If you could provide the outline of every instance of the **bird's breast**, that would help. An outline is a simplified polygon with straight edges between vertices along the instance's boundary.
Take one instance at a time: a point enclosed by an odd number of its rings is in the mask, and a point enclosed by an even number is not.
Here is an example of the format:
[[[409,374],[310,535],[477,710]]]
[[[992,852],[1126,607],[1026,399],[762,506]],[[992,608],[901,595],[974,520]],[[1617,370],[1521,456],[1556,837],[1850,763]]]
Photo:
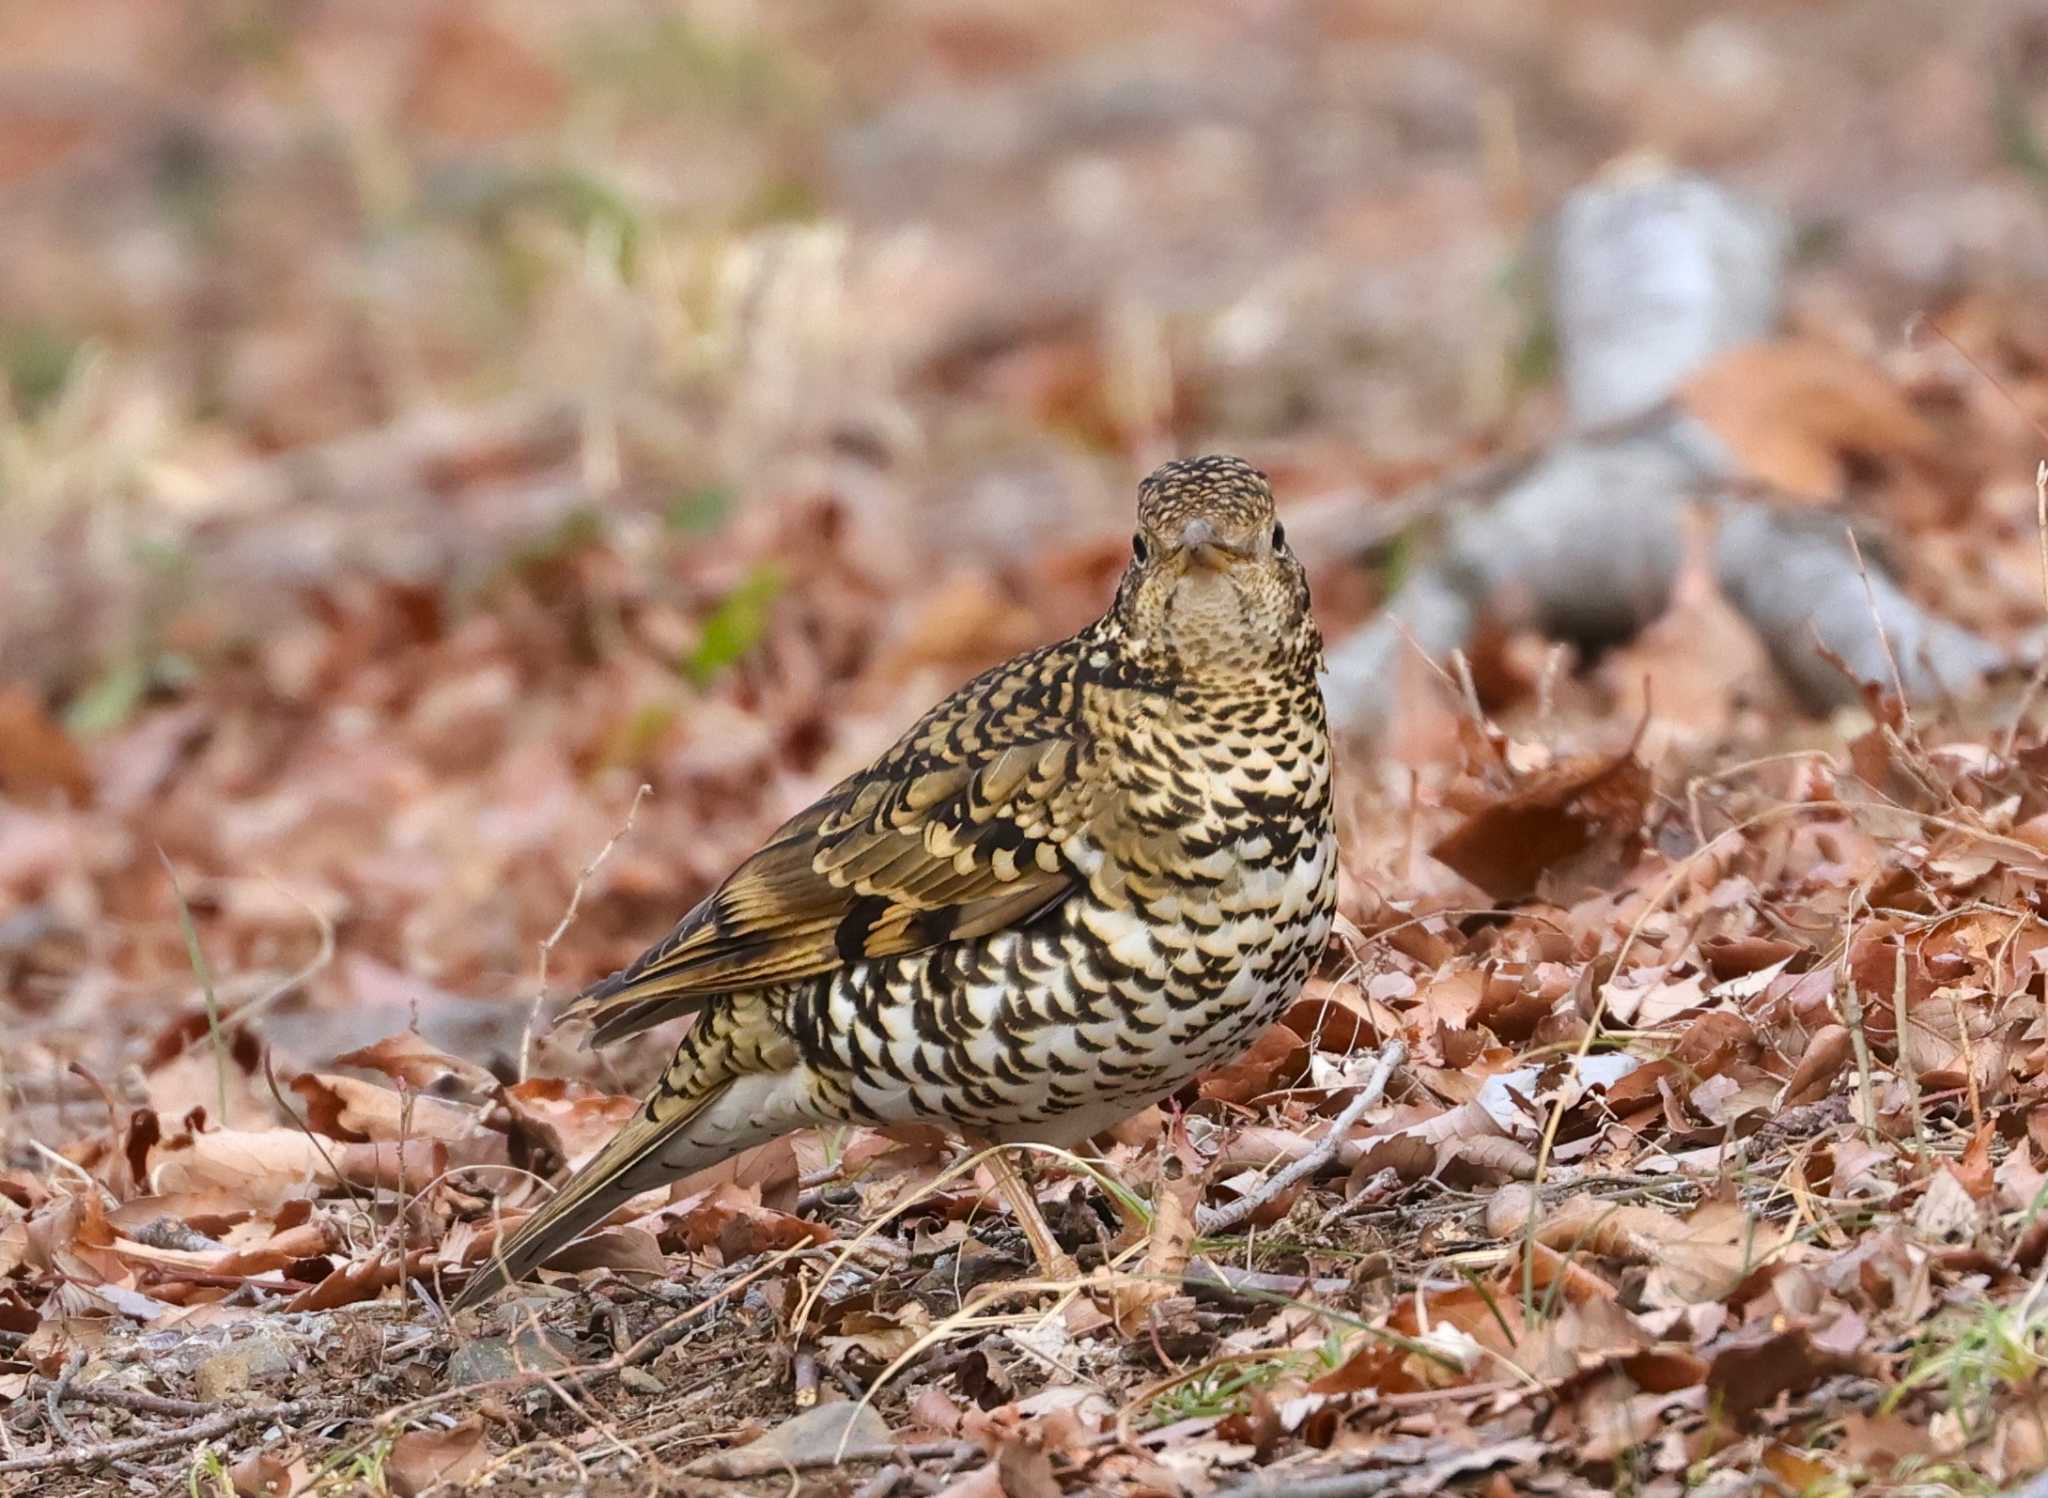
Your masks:
[[[1205,901],[1225,910],[1278,905],[1303,878],[1312,876],[1330,834],[1330,751],[1320,711],[1307,711],[1284,692],[1219,705],[1150,700],[1108,719],[1109,744],[1096,763],[1107,766],[1095,814],[1074,835],[1065,851],[1102,902],[1150,905],[1158,915],[1174,903],[1195,910]]]

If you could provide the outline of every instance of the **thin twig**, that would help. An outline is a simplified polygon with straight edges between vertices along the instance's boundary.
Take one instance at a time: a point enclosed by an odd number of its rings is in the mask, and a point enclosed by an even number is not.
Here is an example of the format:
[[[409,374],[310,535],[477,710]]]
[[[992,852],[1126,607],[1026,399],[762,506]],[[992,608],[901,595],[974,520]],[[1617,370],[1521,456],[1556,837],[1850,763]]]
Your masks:
[[[378,1412],[373,1421],[376,1431],[388,1430],[428,1410],[457,1400],[519,1391],[543,1382],[581,1392],[589,1389],[629,1367],[646,1362],[691,1334],[696,1319],[790,1259],[808,1255],[817,1246],[807,1242],[781,1250],[743,1271],[607,1360],[557,1370],[551,1375],[532,1370],[426,1395]],[[338,1454],[343,1460],[375,1436],[367,1437]]]
[[[575,882],[569,902],[556,926],[540,944],[536,992],[521,1039],[518,1072],[519,1081],[525,1081],[529,1074],[532,1045],[548,992],[549,970],[552,953],[577,916],[586,885],[616,846],[632,829],[642,801],[653,788],[643,782],[636,791],[622,825],[580,872]]]
[[[1452,652],[1451,659],[1459,689],[1459,695],[1468,712],[1475,727],[1483,732],[1486,726],[1486,720],[1468,658],[1464,650],[1460,648]]]
[[[1196,1232],[1205,1237],[1229,1230],[1303,1180],[1308,1179],[1329,1164],[1361,1115],[1380,1101],[1394,1069],[1405,1060],[1405,1044],[1397,1039],[1387,1041],[1361,1091],[1349,1102],[1312,1150],[1265,1180],[1252,1191],[1217,1209],[1203,1208],[1197,1213]]]
[[[1293,1472],[1265,1473],[1249,1481],[1214,1490],[1215,1498],[1367,1498],[1395,1486],[1406,1475],[1402,1470],[1383,1467],[1354,1472],[1310,1477]]]
[[[1182,1277],[1182,1287],[1193,1295],[1242,1299],[1243,1292],[1299,1298],[1308,1294],[1327,1295],[1347,1294],[1357,1290],[1361,1281],[1348,1278],[1324,1278],[1263,1272],[1219,1263],[1207,1258],[1191,1260]]]
[[[1917,1073],[1910,1054],[1906,959],[1905,943],[1902,937],[1895,950],[1893,1005],[1897,1032],[1896,1045],[1899,1077],[1905,1088],[1911,1113],[1917,1150],[1924,1160],[1929,1147],[1921,1105]]]
[[[133,1413],[152,1414],[185,1419],[203,1418],[218,1412],[218,1405],[166,1397],[146,1392],[86,1383],[70,1390],[69,1397],[83,1402],[127,1410]]]
[[[56,1437],[68,1447],[78,1445],[78,1439],[61,1407],[67,1397],[76,1397],[79,1392],[74,1382],[88,1360],[88,1352],[81,1350],[73,1354],[57,1380],[52,1383],[45,1394],[49,1420]],[[121,1475],[132,1478],[145,1478],[147,1474],[139,1467],[125,1460],[111,1459],[109,1464]],[[201,1407],[202,1414],[209,1411]]]
[[[53,1168],[78,1177],[86,1186],[97,1191],[110,1206],[117,1204],[119,1200],[109,1188],[81,1166],[37,1139],[28,1136],[24,1141],[30,1148],[45,1159]]]
[[[239,1003],[222,1015],[222,1023],[225,1028],[245,1027],[278,1000],[302,987],[332,962],[335,951],[335,934],[332,921],[314,905],[290,887],[270,878],[269,885],[305,910],[314,922],[319,938],[315,954],[302,967],[280,979],[255,997]],[[180,1047],[176,1055],[182,1056],[196,1045],[200,1036],[189,1037]]]
[[[249,1426],[274,1422],[289,1427],[336,1414],[340,1405],[332,1400],[306,1399],[222,1413],[194,1424],[155,1432],[142,1436],[84,1446],[76,1446],[0,1461],[0,1473],[55,1470],[96,1465],[177,1446],[193,1444]]]
[[[675,1421],[656,1430],[633,1437],[629,1444],[636,1448],[657,1449],[678,1439],[700,1441],[712,1437],[702,1416]],[[678,1415],[727,1391],[722,1381],[714,1381],[703,1385],[664,1405],[659,1413],[669,1416]]]
[[[1890,673],[1894,692],[1898,700],[1902,726],[1907,741],[1915,744],[1919,742],[1898,661],[1882,618],[1871,577],[1852,526],[1845,526],[1844,531],[1850,551],[1863,585],[1873,625]]]
[[[74,1353],[67,1362],[60,1375],[46,1390],[46,1407],[53,1434],[67,1445],[77,1444],[77,1439],[67,1419],[63,1414],[61,1406],[78,1374],[86,1364],[89,1354],[81,1350]]]
[[[1347,1183],[1348,1198],[1337,1203],[1317,1221],[1318,1230],[1326,1229],[1345,1216],[1371,1209],[1376,1204],[1392,1194],[1400,1185],[1400,1173],[1392,1167],[1385,1167],[1363,1182],[1357,1184],[1355,1190]]]
[[[227,1078],[229,1062],[220,1009],[213,978],[202,948],[196,926],[173,865],[166,851],[159,845],[157,850],[169,879],[177,909],[190,963],[200,983],[215,1060],[218,1127],[228,1126]]]
[[[933,1460],[952,1461],[986,1456],[986,1449],[970,1441],[944,1440],[907,1445],[887,1440],[802,1452],[751,1452],[747,1446],[692,1462],[687,1475],[728,1480],[772,1475],[887,1457],[913,1464]]]
[[[1870,1052],[1861,1004],[1853,971],[1849,965],[1849,953],[1853,945],[1856,909],[1863,901],[1865,890],[1859,886],[1852,899],[1843,949],[1843,980],[1841,1007],[1845,1024],[1849,1031],[1857,1065],[1861,1121],[1866,1143],[1876,1145],[1877,1127]]]
[[[2044,685],[2048,685],[2048,648],[2044,648],[2027,682],[2004,735],[1999,751],[1999,758],[2008,762],[2012,759],[2018,735]],[[2038,463],[2035,481],[2037,542],[2039,555],[2044,611],[2048,611],[2048,459]]]
[[[1550,723],[1554,715],[1556,687],[1564,672],[1571,651],[1563,642],[1551,646],[1546,652],[1538,683],[1537,704],[1537,722]]]

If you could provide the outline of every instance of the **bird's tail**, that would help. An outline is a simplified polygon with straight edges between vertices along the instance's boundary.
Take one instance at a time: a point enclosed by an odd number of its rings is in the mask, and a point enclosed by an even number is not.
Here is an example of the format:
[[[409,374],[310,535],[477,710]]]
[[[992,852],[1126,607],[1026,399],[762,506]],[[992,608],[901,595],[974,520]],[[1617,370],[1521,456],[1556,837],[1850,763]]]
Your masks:
[[[658,1090],[596,1155],[574,1174],[545,1205],[521,1223],[508,1240],[495,1245],[490,1259],[468,1280],[451,1306],[457,1311],[480,1304],[501,1288],[524,1279],[582,1233],[638,1194],[712,1164],[736,1152],[740,1144],[725,1139],[692,1147],[686,1136],[690,1124],[727,1091],[721,1085],[686,1099]]]

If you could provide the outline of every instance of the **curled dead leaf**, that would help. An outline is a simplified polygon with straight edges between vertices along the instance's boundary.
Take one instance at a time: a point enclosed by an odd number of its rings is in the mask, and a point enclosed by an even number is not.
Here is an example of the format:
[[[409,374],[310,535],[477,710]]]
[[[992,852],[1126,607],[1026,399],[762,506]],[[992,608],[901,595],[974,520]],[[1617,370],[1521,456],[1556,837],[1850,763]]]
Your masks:
[[[1736,936],[1711,936],[1699,942],[1699,952],[1716,980],[1723,982],[1765,971],[1779,971],[1804,949],[1795,942],[1781,938],[1756,935]]]
[[[1490,1183],[1506,1180],[1525,1181],[1535,1177],[1538,1162],[1535,1152],[1518,1140],[1498,1135],[1484,1134],[1460,1139],[1444,1149],[1443,1171],[1447,1178]]]
[[[434,1097],[387,1088],[344,1075],[306,1073],[292,1079],[290,1087],[304,1103],[308,1127],[333,1139],[356,1142],[375,1140],[392,1141],[417,1138],[456,1140],[468,1138],[481,1132],[481,1119],[475,1110]]]
[[[1834,1080],[1848,1063],[1853,1051],[1853,1037],[1845,1026],[1828,1024],[1814,1033],[1791,1077],[1786,1082],[1779,1099],[1779,1107],[1797,1106],[1817,1100],[1831,1090]]]
[[[447,1141],[419,1139],[396,1142],[347,1143],[321,1140],[296,1130],[277,1128],[264,1130],[224,1130],[183,1134],[162,1142],[151,1151],[150,1181],[157,1193],[235,1193],[258,1211],[269,1211],[289,1200],[347,1185],[396,1190],[418,1190],[446,1174],[452,1161]]]
[[[1805,1389],[1832,1373],[1859,1370],[1863,1361],[1840,1343],[1843,1339],[1827,1335],[1834,1327],[1817,1330],[1810,1324],[1790,1325],[1768,1323],[1743,1326],[1723,1337],[1711,1351],[1706,1384],[1711,1396],[1730,1417],[1737,1417],[1770,1404],[1781,1394]]]
[[[1539,1323],[1516,1349],[1517,1367],[1547,1383],[1557,1383],[1645,1350],[1655,1340],[1649,1330],[1609,1295],[1584,1295],[1565,1304],[1557,1314]],[[1519,1292],[1513,1285],[1503,1285],[1500,1292],[1511,1297]]]
[[[1346,1188],[1347,1196],[1353,1195],[1362,1184],[1384,1170],[1392,1170],[1401,1181],[1410,1182],[1427,1178],[1438,1169],[1439,1149],[1430,1142],[1411,1133],[1368,1140],[1352,1165]]]
[[[1977,1198],[1972,1195],[1952,1168],[1944,1166],[1933,1172],[1912,1217],[1915,1234],[1922,1242],[1949,1245],[1968,1245],[1974,1243],[1984,1224],[1983,1208]]]
[[[91,796],[92,777],[84,756],[66,730],[46,713],[39,693],[19,682],[0,686],[0,797],[35,805],[54,793],[79,806]]]
[[[286,1303],[285,1310],[292,1312],[329,1310],[374,1299],[395,1285],[426,1275],[437,1257],[437,1250],[422,1248],[401,1254],[380,1249],[341,1267]]]
[[[716,1187],[688,1209],[673,1229],[683,1246],[696,1250],[716,1246],[729,1262],[757,1253],[832,1241],[831,1227],[763,1206],[757,1189],[729,1183]]]
[[[1747,474],[1791,494],[1814,500],[1832,500],[1843,491],[1850,454],[1926,459],[1936,451],[1936,432],[1881,369],[1845,349],[1809,338],[1790,337],[1744,345],[1716,356],[1688,381],[1680,396],[1687,410],[1707,425],[1732,450]]]
[[[627,1096],[607,1094],[583,1084],[559,1078],[532,1078],[501,1090],[490,1122],[506,1129],[525,1144],[523,1158],[559,1161],[573,1169],[594,1156],[635,1112],[639,1100]]]
[[[1062,1487],[1055,1475],[1050,1457],[1041,1446],[1018,1441],[1006,1443],[998,1450],[996,1464],[1001,1490],[1005,1498],[1061,1498]]]
[[[1369,998],[1357,985],[1312,978],[1283,1017],[1283,1024],[1318,1050],[1345,1053],[1376,1047],[1382,1034],[1400,1034],[1401,1025],[1395,1011]]]
[[[1204,1072],[1195,1082],[1200,1099],[1244,1106],[1264,1095],[1297,1082],[1308,1068],[1309,1044],[1287,1024],[1274,1024],[1262,1031],[1247,1051],[1232,1061]]]
[[[666,1275],[668,1267],[655,1234],[639,1227],[622,1226],[602,1229],[582,1236],[549,1258],[545,1267],[553,1271],[573,1273],[605,1269],[615,1273],[647,1276],[658,1279]]]
[[[1538,1216],[1539,1199],[1534,1189],[1526,1185],[1516,1184],[1507,1186],[1492,1194],[1487,1203],[1485,1221],[1487,1230],[1494,1238],[1503,1240],[1525,1234],[1532,1220]]]
[[[1572,864],[1603,853],[1611,856],[1639,832],[1652,788],[1649,770],[1636,759],[1634,744],[1616,757],[1586,756],[1564,760],[1524,780],[1507,793],[1470,809],[1464,821],[1430,848],[1430,854],[1497,900],[1510,902],[1531,894],[1546,871],[1569,872]]]
[[[1204,1184],[1203,1162],[1189,1140],[1184,1121],[1173,1128],[1161,1164],[1161,1175],[1145,1254],[1136,1278],[1119,1281],[1112,1297],[1112,1317],[1120,1333],[1134,1335],[1150,1308],[1178,1294],[1180,1278],[1187,1265],[1195,1235],[1195,1219]]]
[[[313,1473],[310,1465],[302,1459],[293,1459],[268,1450],[255,1452],[230,1468],[228,1476],[238,1498],[289,1498],[311,1486]]]
[[[417,1090],[447,1092],[477,1100],[490,1096],[499,1084],[488,1070],[462,1058],[452,1056],[427,1041],[418,1031],[410,1028],[390,1035],[370,1045],[336,1057],[336,1064],[380,1072]]]
[[[1582,1197],[1544,1206],[1529,1188],[1517,1185],[1501,1189],[1488,1205],[1487,1229],[1501,1240],[1523,1238],[1562,1255],[1586,1254],[1653,1267],[1646,1296],[1653,1304],[1687,1304],[1716,1299],[1733,1289],[1784,1241],[1783,1228],[1752,1219],[1735,1204],[1709,1201],[1682,1219],[1657,1208]]]
[[[390,1446],[382,1469],[391,1489],[402,1498],[414,1498],[442,1484],[461,1485],[482,1474],[489,1464],[489,1453],[485,1444],[481,1417],[473,1416],[450,1429],[414,1429],[403,1432]]]

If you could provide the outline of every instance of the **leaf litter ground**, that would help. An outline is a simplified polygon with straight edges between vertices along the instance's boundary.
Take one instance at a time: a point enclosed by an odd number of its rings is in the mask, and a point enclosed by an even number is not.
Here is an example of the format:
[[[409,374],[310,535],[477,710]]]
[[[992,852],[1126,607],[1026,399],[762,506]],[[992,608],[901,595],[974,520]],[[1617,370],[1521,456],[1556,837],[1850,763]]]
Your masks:
[[[796,1138],[643,1201],[533,1290],[451,1330],[433,1304],[440,1275],[488,1253],[497,1217],[531,1205],[545,1176],[590,1155],[633,1102],[601,1081],[503,1078],[408,1029],[281,1080],[237,1007],[170,1025],[118,1095],[83,1067],[98,1104],[44,1168],[6,1176],[8,1470],[71,1473],[78,1451],[103,1453],[76,1488],[189,1468],[252,1491],[503,1476],[627,1492],[721,1475],[781,1492],[789,1471],[838,1471],[918,1489],[1163,1491],[1351,1471],[1364,1491],[1422,1491],[1458,1474],[1565,1492],[1766,1468],[1801,1490],[1858,1475],[2024,1474],[2044,1461],[2031,1403],[2044,1334],[2042,966],[2048,745],[1939,739],[1874,692],[1872,725],[1839,756],[1801,749],[1678,780],[1624,751],[1570,756],[1466,718],[1437,795],[1418,795],[1403,840],[1359,841],[1412,872],[1380,884],[1369,850],[1349,866],[1342,952],[1248,1056],[1117,1131],[1098,1159],[1042,1161],[1040,1197],[1093,1279],[1079,1292],[1012,1288],[1030,1262],[988,1183],[936,1139],[847,1130]]]
[[[13,405],[0,476],[27,584],[0,593],[0,973],[9,1007],[0,1221],[0,1478],[51,1493],[324,1491],[1110,1493],[1986,1492],[2045,1466],[2048,754],[2035,691],[1908,715],[1885,691],[1826,725],[1792,711],[1756,642],[1690,559],[1664,619],[1586,662],[1505,625],[1452,681],[1417,672],[1386,745],[1346,747],[1344,932],[1308,993],[1244,1058],[1101,1141],[1101,1158],[1039,1161],[1042,1204],[1092,1278],[1081,1291],[1017,1288],[1030,1262],[984,1172],[929,1136],[806,1135],[636,1204],[542,1284],[450,1328],[439,1286],[613,1127],[663,1052],[598,1057],[528,1024],[536,1006],[629,959],[766,832],[972,670],[1087,618],[1120,565],[1128,477],[1156,447],[1232,443],[1274,472],[1333,636],[1376,604],[1427,525],[1380,523],[1398,491],[1538,440],[1554,413],[1543,387],[1515,382],[1542,331],[1502,302],[1505,199],[1583,178],[1618,139],[1765,151],[1759,174],[1841,226],[1795,293],[1799,335],[1707,370],[1684,399],[1790,506],[1837,494],[1885,524],[1919,597],[1999,640],[2040,628],[2032,469],[2048,348],[2036,297],[1954,288],[2031,272],[1971,259],[2030,191],[1938,96],[1979,61],[1946,38],[1871,38],[1837,15],[1767,40],[1727,20],[1668,51],[1636,8],[1487,41],[1405,17],[1401,58],[1573,105],[1521,120],[1506,180],[1457,155],[1471,122],[1409,89],[1244,64],[1253,36],[1048,10],[845,35],[781,13],[744,45],[682,29],[571,37],[479,7],[438,10],[401,57],[330,19],[233,36],[195,87],[147,6],[103,5],[147,98],[174,94],[220,128],[167,150],[124,109],[5,116],[7,174],[140,160],[79,199],[147,193],[193,151],[176,237],[136,254],[56,211],[11,220],[6,304],[95,327],[112,356],[0,329]],[[275,145],[297,117],[266,57],[395,111],[360,127],[349,169]],[[962,117],[915,74],[966,59],[1016,108],[1014,156],[932,154]],[[682,204],[523,158],[583,96],[619,126],[604,148]],[[1069,129],[1090,75],[1036,72],[1098,55],[1146,62],[1109,80],[1128,146]],[[1177,68],[1249,90],[1213,138],[1189,130]],[[1377,22],[1333,16],[1313,46],[1377,78]],[[844,221],[789,207],[827,156]],[[1041,178],[1085,234],[1043,255]],[[493,292],[473,323],[451,312],[446,264]],[[1895,331],[1926,309],[1980,367]],[[194,374],[191,330],[220,317],[228,352]],[[1832,97],[1862,123],[1831,143],[1807,129]],[[1334,176],[1298,142],[1330,139],[1360,154]],[[1907,210],[1862,186],[1894,176],[1922,193]],[[1644,86],[1606,86],[1619,35]]]

